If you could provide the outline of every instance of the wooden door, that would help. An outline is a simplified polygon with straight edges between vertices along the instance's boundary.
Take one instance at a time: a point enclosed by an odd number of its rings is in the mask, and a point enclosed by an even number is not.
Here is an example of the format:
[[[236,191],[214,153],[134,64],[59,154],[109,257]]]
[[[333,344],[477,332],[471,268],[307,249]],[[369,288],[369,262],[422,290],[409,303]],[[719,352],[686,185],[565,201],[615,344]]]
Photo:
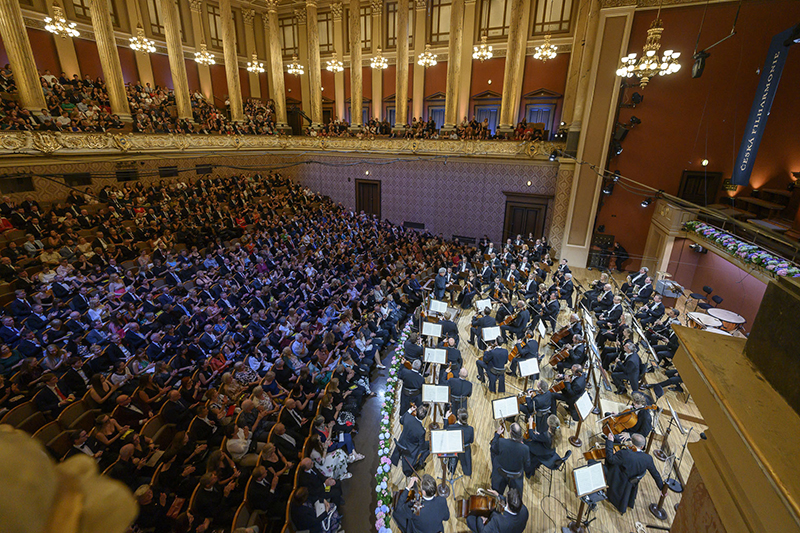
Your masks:
[[[707,206],[716,202],[722,179],[722,173],[718,172],[690,171],[684,171],[682,177],[678,196],[681,198],[701,206]]]
[[[362,211],[370,215],[376,215],[380,220],[381,216],[381,182],[377,180],[371,180],[355,179],[356,193],[356,212],[360,213]]]
[[[507,238],[514,238],[520,233],[525,239],[529,234],[533,234],[534,238],[539,238],[543,235],[547,211],[548,197],[536,195],[527,195],[515,193],[505,193],[507,197],[505,219],[502,240],[503,244]]]

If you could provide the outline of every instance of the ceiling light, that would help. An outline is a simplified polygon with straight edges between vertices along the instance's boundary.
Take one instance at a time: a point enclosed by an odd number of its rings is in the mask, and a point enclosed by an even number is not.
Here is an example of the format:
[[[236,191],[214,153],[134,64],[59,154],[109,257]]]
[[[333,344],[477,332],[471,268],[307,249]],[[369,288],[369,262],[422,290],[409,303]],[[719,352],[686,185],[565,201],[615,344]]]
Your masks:
[[[300,64],[299,64],[297,56],[293,56],[292,61],[288,66],[287,71],[289,74],[298,76],[304,74],[304,67]]]
[[[550,153],[549,157],[549,161],[555,161],[559,155],[559,151],[558,150],[554,150]]]
[[[542,45],[535,47],[533,57],[545,63],[548,59],[554,59],[557,54],[557,46],[551,44],[551,34],[546,34],[544,42]]]
[[[264,63],[258,61],[257,53],[253,52],[251,61],[247,63],[247,71],[253,73],[259,74],[265,71],[264,67]]]
[[[154,53],[156,49],[153,41],[146,38],[142,25],[140,22],[137,26],[137,34],[129,39],[130,43],[130,48],[135,51],[146,54]]]
[[[61,8],[61,7],[54,3],[53,7],[53,17],[44,17],[45,29],[49,32],[62,38],[73,37],[77,37],[81,34],[76,29],[76,23],[67,21]]]
[[[331,72],[337,73],[343,71],[343,65],[342,61],[338,60],[338,55],[334,52],[332,59],[328,60],[327,63],[326,69]]]
[[[709,163],[710,162],[706,159],[703,159],[701,163],[701,164],[703,167],[707,167]]]
[[[207,50],[206,42],[200,42],[200,51],[195,53],[195,60],[198,64],[205,65],[215,65],[215,56]]]
[[[474,51],[472,57],[483,62],[493,57],[493,49],[491,45],[487,45],[487,39],[486,35],[482,35],[480,46],[474,46]]]
[[[660,17],[660,5],[657,16],[648,29],[646,42],[643,48],[643,55],[637,59],[637,54],[632,53],[622,58],[620,66],[616,72],[617,76],[629,78],[635,76],[640,78],[640,86],[645,87],[653,76],[659,75],[663,76],[673,74],[681,68],[678,59],[681,53],[670,50],[664,51],[662,58],[658,58],[658,51],[661,46],[660,42],[662,33],[664,29]]]
[[[417,63],[421,66],[426,68],[434,66],[437,64],[437,55],[432,53],[430,49],[430,45],[426,44],[424,52],[419,56]]]
[[[388,60],[382,56],[380,47],[377,47],[377,55],[370,59],[370,67],[373,69],[382,70],[388,68]]]

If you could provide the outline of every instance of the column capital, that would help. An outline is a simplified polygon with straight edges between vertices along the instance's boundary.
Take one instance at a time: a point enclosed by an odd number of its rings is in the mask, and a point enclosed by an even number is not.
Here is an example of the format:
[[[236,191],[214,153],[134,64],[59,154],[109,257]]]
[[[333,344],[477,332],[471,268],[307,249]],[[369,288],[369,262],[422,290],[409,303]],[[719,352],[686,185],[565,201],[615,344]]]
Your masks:
[[[277,12],[278,7],[279,3],[279,0],[265,0],[266,6],[268,12]]]
[[[306,11],[304,7],[296,7],[294,10],[294,15],[297,20],[298,24],[307,24],[307,15]]]
[[[377,14],[381,14],[382,13],[383,5],[383,0],[371,0],[371,4],[372,12],[373,16]]]
[[[465,0],[465,5],[469,5],[477,3],[476,2],[476,0]]]
[[[249,25],[252,26],[255,14],[255,10],[251,9],[243,9],[242,12],[243,20],[245,25]]]
[[[318,3],[317,0],[305,0],[305,4],[307,8],[310,7],[316,8],[318,7]]]
[[[189,0],[189,2],[190,8],[192,12],[201,13],[202,9],[202,0]]]
[[[272,13],[272,11],[268,11],[267,15],[262,14],[262,24],[265,32],[268,32],[270,27],[269,20],[269,16],[266,16],[270,13]]]
[[[341,20],[343,12],[343,4],[340,2],[335,2],[331,4],[331,9],[334,20]]]
[[[418,10],[426,10],[427,8],[427,0],[415,0],[415,9]]]

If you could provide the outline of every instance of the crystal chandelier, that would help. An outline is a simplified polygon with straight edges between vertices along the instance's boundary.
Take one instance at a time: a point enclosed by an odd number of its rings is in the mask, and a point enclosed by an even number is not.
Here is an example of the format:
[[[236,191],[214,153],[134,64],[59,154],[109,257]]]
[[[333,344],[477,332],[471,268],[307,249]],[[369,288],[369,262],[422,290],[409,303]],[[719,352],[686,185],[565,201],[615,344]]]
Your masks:
[[[653,76],[659,75],[663,76],[672,74],[678,71],[681,67],[678,61],[681,53],[670,50],[666,50],[661,58],[658,57],[661,35],[664,29],[660,17],[660,7],[659,13],[648,29],[646,42],[643,48],[643,56],[637,60],[637,54],[632,53],[622,58],[620,66],[616,72],[617,76],[624,77],[631,77],[636,76],[640,78],[640,87],[645,87]]]
[[[474,51],[472,57],[483,62],[493,57],[493,49],[491,45],[487,45],[487,38],[485,34],[481,39],[481,42],[479,46],[474,46]]]
[[[370,59],[370,67],[373,69],[378,69],[382,70],[388,68],[388,60],[382,56],[380,47],[377,47],[377,55]]]
[[[549,59],[554,59],[557,54],[557,46],[551,44],[551,36],[549,33],[545,35],[544,42],[542,45],[535,47],[533,57],[544,62],[545,62]]]
[[[432,53],[430,49],[430,45],[426,44],[424,52],[419,56],[417,63],[421,66],[426,68],[434,66],[437,64],[437,55]]]
[[[153,41],[146,38],[142,25],[140,22],[137,26],[137,34],[129,39],[130,43],[130,48],[137,52],[148,54],[153,53],[157,50]]]
[[[287,72],[292,75],[296,75],[298,76],[304,74],[304,67],[300,64],[299,64],[297,56],[293,56],[292,61],[288,66]]]
[[[206,42],[200,42],[200,51],[195,53],[195,60],[198,64],[205,65],[215,65],[215,56],[207,50]]]
[[[331,72],[337,73],[342,72],[344,68],[342,62],[338,60],[338,55],[334,52],[332,59],[328,60],[327,63],[326,69]]]
[[[61,8],[57,4],[53,4],[53,17],[44,17],[45,29],[49,32],[63,38],[72,37],[76,37],[80,35],[79,31],[75,29],[76,27],[76,23],[67,21]]]
[[[258,61],[257,53],[253,51],[252,57],[252,61],[247,63],[247,71],[253,73],[259,74],[265,71],[263,62]]]

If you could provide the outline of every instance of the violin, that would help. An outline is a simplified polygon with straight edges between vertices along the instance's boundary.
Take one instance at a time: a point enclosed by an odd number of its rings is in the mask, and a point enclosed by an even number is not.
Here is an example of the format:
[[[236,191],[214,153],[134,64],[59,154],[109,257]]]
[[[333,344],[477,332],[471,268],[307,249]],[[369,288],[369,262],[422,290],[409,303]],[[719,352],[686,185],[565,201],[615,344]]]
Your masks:
[[[607,418],[603,425],[602,431],[605,435],[609,435],[610,433],[617,434],[624,432],[636,425],[638,421],[638,411],[645,410],[657,410],[657,405],[650,405],[640,408],[632,408],[616,415],[612,415]]]

